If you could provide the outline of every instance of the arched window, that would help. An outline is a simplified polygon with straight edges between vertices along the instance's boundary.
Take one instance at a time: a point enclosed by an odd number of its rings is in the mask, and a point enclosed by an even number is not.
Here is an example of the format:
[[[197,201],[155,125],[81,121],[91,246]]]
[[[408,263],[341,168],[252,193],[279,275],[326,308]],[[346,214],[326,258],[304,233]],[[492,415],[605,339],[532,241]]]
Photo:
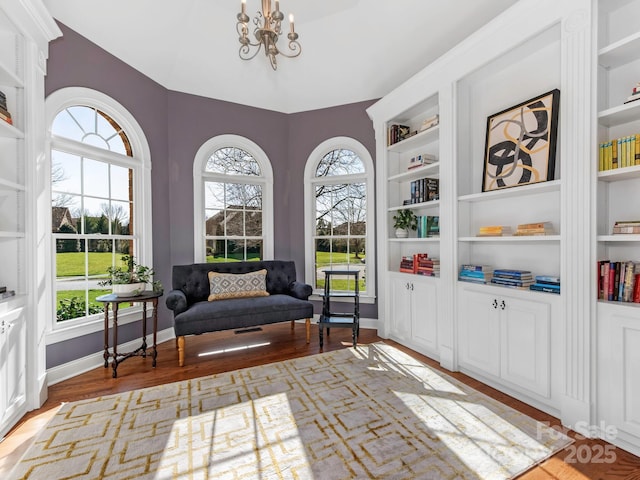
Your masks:
[[[356,140],[346,137],[336,137],[323,142],[310,155],[305,170],[305,211],[306,281],[314,287],[316,294],[324,287],[324,269],[360,269],[360,292],[363,299],[375,297],[374,202],[374,183],[373,162],[366,148]],[[352,291],[354,286],[344,283],[342,290]]]
[[[149,150],[140,127],[130,114],[118,103],[99,92],[84,88],[66,88],[53,93],[46,101],[50,138],[52,247],[53,253],[56,320],[53,328],[94,322],[101,327],[102,320],[102,304],[95,301],[96,296],[109,292],[110,287],[99,284],[107,278],[107,267],[122,265],[124,256],[133,256],[138,263],[152,266],[151,239],[150,169]]]
[[[260,260],[273,258],[273,230],[272,197],[273,180],[271,166],[266,155],[259,146],[243,137],[232,135],[222,135],[209,140],[199,150],[194,161],[194,189],[195,261],[217,262],[230,261]]]

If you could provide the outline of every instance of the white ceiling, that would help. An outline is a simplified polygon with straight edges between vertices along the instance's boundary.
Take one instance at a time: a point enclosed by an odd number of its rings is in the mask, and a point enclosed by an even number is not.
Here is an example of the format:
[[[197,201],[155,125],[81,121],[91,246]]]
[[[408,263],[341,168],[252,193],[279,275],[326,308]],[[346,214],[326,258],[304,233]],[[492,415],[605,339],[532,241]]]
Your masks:
[[[302,46],[302,55],[293,59],[278,57],[278,71],[273,71],[263,53],[248,62],[238,58],[239,43],[236,28],[236,15],[240,9],[240,0],[42,0],[55,18],[168,89],[288,113],[310,110],[382,97],[514,3],[513,0],[280,0],[280,7],[286,18],[283,30],[288,31],[288,13],[295,14],[295,28]],[[251,17],[261,6],[260,0],[247,0],[247,13]],[[283,37],[278,44],[287,45]]]

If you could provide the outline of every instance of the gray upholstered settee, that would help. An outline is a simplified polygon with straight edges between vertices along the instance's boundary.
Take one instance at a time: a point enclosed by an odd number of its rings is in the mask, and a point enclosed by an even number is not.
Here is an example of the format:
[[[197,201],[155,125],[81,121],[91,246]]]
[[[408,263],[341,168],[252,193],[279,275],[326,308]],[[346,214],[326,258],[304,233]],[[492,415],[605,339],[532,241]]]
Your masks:
[[[307,300],[312,292],[311,286],[296,280],[296,269],[293,261],[263,261],[191,264],[173,266],[172,277],[172,289],[166,297],[166,306],[173,311],[175,332],[179,354],[179,365],[184,366],[185,346],[185,336],[225,330],[243,328],[286,321],[291,321],[293,330],[295,320],[306,319],[306,342],[310,342],[310,320],[313,315],[313,304]],[[209,301],[210,287],[208,272],[213,271],[221,273],[244,274],[266,269],[266,290],[270,295],[245,298],[232,298]]]

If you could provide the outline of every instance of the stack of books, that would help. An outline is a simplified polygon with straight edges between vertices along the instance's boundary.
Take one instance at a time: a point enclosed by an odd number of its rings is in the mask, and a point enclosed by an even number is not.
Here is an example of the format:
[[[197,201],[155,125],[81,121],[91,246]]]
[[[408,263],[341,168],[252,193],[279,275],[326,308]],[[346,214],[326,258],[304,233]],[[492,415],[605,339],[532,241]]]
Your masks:
[[[640,234],[640,220],[636,221],[616,221],[614,224],[612,233],[615,235],[620,234]]]
[[[487,265],[465,264],[461,266],[461,268],[458,279],[461,281],[464,281],[476,283],[490,283],[491,279],[493,275],[493,268]]]
[[[531,271],[512,269],[495,269],[491,281],[492,284],[512,288],[527,289],[534,284],[533,277]]]
[[[401,260],[400,265],[399,271],[401,272],[408,273],[414,273],[414,257],[412,256],[403,256]]]
[[[422,123],[420,127],[420,132],[427,130],[436,126],[439,124],[439,116],[440,115],[436,114],[425,119]]]
[[[553,235],[554,233],[553,226],[551,222],[546,221],[542,222],[522,224],[517,225],[516,232],[512,235],[517,236],[526,236],[549,235]]]
[[[613,262],[608,260],[598,261],[598,299],[603,300],[640,303],[640,262],[632,261]]]
[[[439,216],[432,216],[419,215],[417,218],[417,238],[426,238],[439,237]]]
[[[415,273],[419,275],[439,277],[440,275],[440,262],[438,258],[428,258],[428,254],[415,254],[414,259]]]
[[[7,108],[7,103],[6,96],[4,92],[0,91],[0,119],[10,124],[14,124],[11,116]]]
[[[529,288],[534,291],[538,291],[551,293],[560,294],[560,278],[555,276],[537,275],[535,278],[535,282]]]
[[[477,236],[481,237],[486,236],[498,236],[511,235],[512,231],[510,226],[504,226],[496,225],[494,226],[481,226],[477,235]]]
[[[408,170],[412,170],[430,164],[435,163],[437,160],[435,155],[429,154],[423,153],[425,154],[420,154],[413,157],[409,160]]]

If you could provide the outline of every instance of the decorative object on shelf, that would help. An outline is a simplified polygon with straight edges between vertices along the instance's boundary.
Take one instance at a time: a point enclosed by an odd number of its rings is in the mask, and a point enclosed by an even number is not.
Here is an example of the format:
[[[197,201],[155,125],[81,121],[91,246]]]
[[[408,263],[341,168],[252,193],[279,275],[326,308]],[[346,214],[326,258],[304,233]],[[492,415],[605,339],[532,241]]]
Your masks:
[[[522,224],[517,225],[516,230],[513,234],[515,236],[531,236],[548,235],[552,235],[555,233],[554,231],[552,222],[546,221],[538,222]]]
[[[0,91],[0,119],[10,124],[13,124],[13,121],[10,112],[8,111],[7,102],[6,96],[4,92]]]
[[[639,82],[632,88],[632,94],[626,99],[628,100],[623,103],[630,103],[632,102],[640,99],[640,82]]]
[[[253,20],[255,27],[253,33],[257,42],[252,42],[249,37],[249,17],[246,13],[246,0],[241,0],[241,12],[236,15],[238,21],[236,26],[241,46],[239,50],[240,59],[247,60],[254,58],[264,46],[264,54],[268,57],[273,70],[277,70],[277,54],[289,58],[293,58],[299,56],[301,52],[301,47],[298,41],[299,35],[295,32],[293,14],[289,14],[290,32],[286,35],[289,41],[288,46],[290,53],[286,53],[278,49],[277,43],[282,31],[281,25],[284,16],[279,7],[279,0],[275,0],[275,9],[272,9],[271,0],[262,0],[262,11],[258,11]]]
[[[15,296],[16,293],[15,290],[6,290],[6,286],[5,288],[4,286],[5,290],[0,293],[0,300],[2,300]]]
[[[399,209],[396,215],[393,216],[395,233],[397,238],[407,238],[409,233],[409,229],[413,230],[417,230],[417,217],[411,209]]]
[[[408,138],[418,133],[414,131],[412,132],[410,127],[405,125],[396,124],[392,124],[388,129],[388,146],[392,145]]]
[[[559,100],[560,91],[556,89],[487,117],[486,144],[482,192],[547,181],[554,179],[556,147],[557,139]]]
[[[134,257],[129,255],[124,255],[121,259],[125,266],[111,266],[107,268],[107,273],[109,274],[109,278],[98,283],[102,286],[110,285],[112,288],[112,293],[122,297],[135,296],[140,295],[145,289],[147,284],[152,284],[154,292],[162,293],[162,286],[160,282],[152,280],[154,273],[153,269],[137,263]]]

